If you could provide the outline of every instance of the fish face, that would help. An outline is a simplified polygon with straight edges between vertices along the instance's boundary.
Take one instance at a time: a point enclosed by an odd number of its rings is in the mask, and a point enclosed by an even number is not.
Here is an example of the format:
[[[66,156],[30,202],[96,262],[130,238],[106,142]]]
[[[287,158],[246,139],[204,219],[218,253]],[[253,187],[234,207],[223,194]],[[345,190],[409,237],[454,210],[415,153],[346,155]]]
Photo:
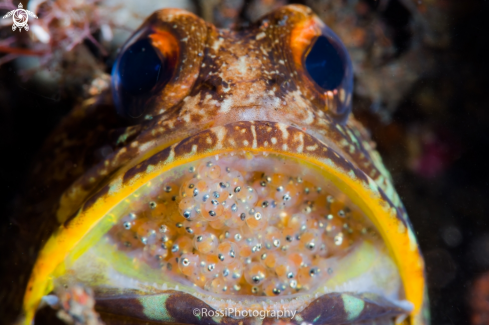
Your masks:
[[[187,12],[173,9],[159,11],[150,16],[122,48],[112,72],[112,108],[134,125],[119,134],[116,151],[86,171],[62,193],[54,218],[60,224],[40,251],[24,296],[23,321],[29,324],[42,297],[80,284],[94,290],[98,311],[107,319],[180,323],[255,323],[259,317],[241,314],[245,311],[276,313],[281,310],[295,311],[293,319],[266,317],[268,323],[354,324],[364,322],[423,324],[424,290],[424,264],[404,208],[367,133],[351,114],[353,77],[350,59],[340,40],[306,7],[293,5],[282,8],[243,30],[219,30]],[[195,308],[229,312],[216,318],[192,314]]]

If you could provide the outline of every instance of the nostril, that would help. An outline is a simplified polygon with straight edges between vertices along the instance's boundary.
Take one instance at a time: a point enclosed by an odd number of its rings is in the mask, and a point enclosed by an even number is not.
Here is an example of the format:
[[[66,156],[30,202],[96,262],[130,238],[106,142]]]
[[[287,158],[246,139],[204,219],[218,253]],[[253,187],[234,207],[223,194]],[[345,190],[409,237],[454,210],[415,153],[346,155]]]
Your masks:
[[[268,86],[272,86],[278,83],[277,79],[273,77],[269,77],[266,81],[266,82]]]
[[[195,92],[199,92],[208,93],[214,95],[220,94],[219,93],[218,89],[223,86],[221,82],[220,82],[220,78],[214,77],[208,77],[202,81],[197,88],[196,86]]]

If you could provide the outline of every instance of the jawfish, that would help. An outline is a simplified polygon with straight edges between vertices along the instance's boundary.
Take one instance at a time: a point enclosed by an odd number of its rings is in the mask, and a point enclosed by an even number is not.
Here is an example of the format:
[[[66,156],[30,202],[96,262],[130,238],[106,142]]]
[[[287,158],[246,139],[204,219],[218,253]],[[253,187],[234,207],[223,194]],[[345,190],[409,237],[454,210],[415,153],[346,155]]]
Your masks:
[[[289,5],[240,30],[221,30],[186,11],[166,8],[151,15],[123,46],[112,69],[111,89],[76,106],[48,140],[30,179],[45,190],[30,198],[18,220],[31,228],[30,244],[38,250],[30,268],[18,324],[31,324],[42,301],[80,285],[94,292],[95,308],[106,324],[178,323],[183,324],[428,324],[424,263],[405,209],[367,131],[351,114],[353,72],[348,53],[339,38],[305,6]],[[295,311],[295,317],[257,317],[255,311],[277,312],[281,310]],[[194,308],[236,311],[217,317],[193,313]]]

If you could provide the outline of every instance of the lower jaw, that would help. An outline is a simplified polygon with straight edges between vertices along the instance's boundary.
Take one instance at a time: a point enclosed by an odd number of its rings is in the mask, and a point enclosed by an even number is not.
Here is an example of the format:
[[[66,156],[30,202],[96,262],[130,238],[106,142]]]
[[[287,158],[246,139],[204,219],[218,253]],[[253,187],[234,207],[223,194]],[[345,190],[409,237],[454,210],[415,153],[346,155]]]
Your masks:
[[[278,324],[282,325],[293,324],[354,325],[383,325],[406,324],[407,313],[406,306],[400,306],[373,294],[333,293],[324,295],[314,300],[303,309],[299,311],[285,307],[277,309],[266,308],[254,309],[239,309],[235,308],[215,309],[192,295],[178,291],[170,290],[159,294],[143,296],[136,295],[123,297],[100,298],[96,300],[96,310],[89,313],[95,317],[99,316],[104,325],[111,325],[130,324],[134,325],[169,324],[234,324],[238,325],[251,324]],[[40,310],[36,316],[35,324],[56,324],[60,323],[54,309],[46,307]]]
[[[374,224],[364,215],[365,203],[355,196],[355,190],[338,181],[338,177],[307,161],[285,152],[277,153],[273,148],[256,150],[215,150],[211,155],[189,152],[187,157],[180,157],[160,173],[153,173],[157,165],[145,163],[146,175],[133,179],[131,195],[124,195],[122,190],[115,195],[123,199],[103,214],[106,221],[95,224],[87,236],[83,235],[54,273],[58,274],[54,287],[59,291],[67,285],[83,284],[94,289],[98,298],[97,306],[103,314],[112,315],[117,312],[120,304],[137,307],[128,309],[125,317],[166,322],[184,322],[190,311],[181,306],[173,310],[170,318],[156,318],[138,307],[170,301],[195,299],[194,304],[203,304],[216,310],[235,309],[276,310],[285,309],[297,311],[299,317],[308,322],[322,324],[340,324],[385,317],[392,317],[408,313],[412,308],[411,304],[405,301],[399,272]],[[188,169],[211,160],[215,163],[227,160],[229,165],[251,173],[275,174],[302,178],[306,182],[318,184],[328,193],[322,198],[333,197],[356,216],[348,221],[356,228],[347,245],[335,248],[334,237],[330,238],[334,244],[329,249],[332,253],[323,254],[322,258],[335,265],[334,275],[328,274],[328,267],[320,267],[321,281],[307,287],[303,290],[291,292],[277,297],[267,296],[264,288],[258,293],[232,294],[220,293],[203,283],[195,285],[195,279],[177,272],[162,274],[161,269],[172,262],[178,268],[171,253],[161,264],[148,263],[144,256],[148,245],[142,245],[140,254],[121,249],[117,227],[121,228],[124,219],[132,209],[137,211],[148,210],[149,203],[164,204],[155,198],[165,189],[161,186],[170,181],[183,183],[182,177]],[[334,212],[335,219],[346,217],[337,215],[342,207],[336,207],[333,211],[317,210],[317,214],[324,218]],[[185,209],[180,209],[170,220],[190,224],[183,216]],[[227,223],[223,227],[209,227],[217,236],[232,228]],[[296,199],[291,209],[307,208],[301,197]],[[255,229],[245,222],[243,226],[251,233],[269,224],[260,225]],[[261,252],[252,256],[252,262],[260,262]],[[359,304],[364,306],[353,319],[348,312],[357,313]],[[357,309],[346,305],[344,301],[354,301]],[[201,216],[194,216],[194,221],[210,219]],[[135,238],[140,244],[144,234],[140,233]],[[85,211],[102,206],[96,202]],[[200,253],[196,246],[191,251],[182,253]],[[322,312],[331,306],[339,306],[326,313]],[[281,230],[288,221],[279,220]],[[367,228],[371,237],[361,233]],[[281,194],[271,194],[279,201]],[[245,286],[250,283],[243,281],[238,285]],[[318,216],[317,221],[327,223],[327,219],[321,220]],[[158,177],[146,177],[149,173]],[[362,312],[365,308],[372,313]],[[132,306],[130,301],[138,301]],[[164,313],[169,309],[160,309]],[[139,164],[136,169],[143,169]]]
[[[262,322],[266,324],[305,324],[345,325],[349,324],[374,325],[401,324],[409,312],[406,305],[401,306],[374,294],[336,293],[325,294],[313,300],[300,310],[289,306],[252,308],[239,308],[233,307],[215,308],[192,295],[178,291],[168,291],[158,295],[144,296],[136,298],[127,297],[121,298],[115,297],[97,300],[97,310],[105,324],[144,324],[153,323],[192,324],[254,324]],[[157,308],[148,308],[150,306]]]
[[[142,324],[146,322],[189,324],[207,324],[215,322],[228,324],[251,323],[259,319],[267,318],[266,323],[285,324],[289,323],[332,324],[363,324],[394,324],[395,320],[404,319],[412,310],[412,303],[402,299],[401,283],[394,264],[380,245],[375,246],[370,242],[364,242],[347,254],[335,270],[340,276],[325,280],[326,284],[308,292],[278,297],[242,295],[220,295],[200,289],[181,279],[175,279],[169,283],[149,282],[156,280],[146,274],[138,279],[117,272],[114,264],[109,270],[99,262],[107,258],[98,247],[94,247],[68,269],[69,275],[58,278],[56,282],[55,293],[62,296],[62,292],[77,286],[90,287],[95,293],[97,312],[101,314],[103,322],[118,324],[120,320],[130,324]],[[205,310],[209,317],[197,317],[193,315],[194,309]],[[108,278],[101,281],[100,267],[105,268],[102,273]],[[343,278],[349,275],[350,279],[343,282]],[[364,272],[360,276],[357,271]],[[337,286],[334,282],[342,282]]]

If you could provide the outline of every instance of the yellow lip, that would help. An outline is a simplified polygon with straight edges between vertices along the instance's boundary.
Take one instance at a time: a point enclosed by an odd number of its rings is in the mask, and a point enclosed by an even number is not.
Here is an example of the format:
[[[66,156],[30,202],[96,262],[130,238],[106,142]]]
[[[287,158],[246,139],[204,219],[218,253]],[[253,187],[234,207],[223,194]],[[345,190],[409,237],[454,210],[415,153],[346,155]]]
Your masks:
[[[371,179],[360,170],[356,169],[323,143],[299,130],[279,123],[265,122],[241,122],[230,125],[217,127],[202,132],[184,140],[188,151],[179,152],[183,141],[166,148],[160,148],[159,154],[165,152],[164,159],[158,160],[158,153],[142,162],[124,174],[118,176],[96,195],[97,199],[93,203],[85,204],[77,215],[66,224],[61,226],[50,238],[40,252],[32,272],[23,301],[23,314],[18,323],[31,324],[42,297],[52,290],[54,277],[59,276],[59,267],[73,249],[78,246],[84,237],[102,222],[110,222],[108,214],[115,206],[139,188],[161,174],[175,167],[207,157],[236,151],[236,141],[228,140],[241,135],[240,129],[245,129],[260,135],[262,146],[255,141],[247,141],[238,148],[254,153],[268,152],[296,158],[319,167],[325,176],[349,197],[366,215],[373,223],[381,235],[398,267],[403,282],[406,299],[413,303],[414,309],[410,316],[410,324],[422,324],[422,310],[425,287],[424,276],[424,264],[413,231],[396,215],[396,210]],[[302,143],[285,145],[280,141],[265,141],[267,136],[277,136],[277,132],[270,132],[270,128],[277,130],[288,130],[290,138],[301,139]],[[212,145],[201,148],[191,143],[203,144],[202,140],[212,136],[216,139]],[[303,150],[307,147],[314,147],[314,150]],[[344,166],[350,166],[350,171]]]

